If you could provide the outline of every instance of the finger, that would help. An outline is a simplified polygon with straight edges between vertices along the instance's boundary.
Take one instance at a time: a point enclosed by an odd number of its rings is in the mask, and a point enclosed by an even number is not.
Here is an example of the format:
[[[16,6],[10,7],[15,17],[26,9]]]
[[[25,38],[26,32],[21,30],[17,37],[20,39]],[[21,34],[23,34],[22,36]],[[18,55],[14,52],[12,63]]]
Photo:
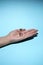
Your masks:
[[[32,29],[30,30],[24,31],[24,34],[29,33],[37,32],[39,30]]]
[[[31,30],[27,31],[21,32],[20,31],[19,36],[21,36],[29,34],[36,33],[37,31],[38,30],[33,30],[29,31]]]
[[[28,34],[23,36],[22,39],[26,39],[27,38],[35,35],[37,33],[31,33],[33,34]]]
[[[34,31],[33,31],[25,33],[25,35],[29,34],[30,35],[31,34],[32,36],[33,33],[37,33],[37,30],[36,30]]]

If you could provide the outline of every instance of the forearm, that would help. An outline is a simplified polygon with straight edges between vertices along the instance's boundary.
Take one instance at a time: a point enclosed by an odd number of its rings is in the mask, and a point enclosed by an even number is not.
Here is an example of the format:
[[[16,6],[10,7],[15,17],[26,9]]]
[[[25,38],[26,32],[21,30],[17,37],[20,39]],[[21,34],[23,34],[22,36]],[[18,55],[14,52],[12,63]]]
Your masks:
[[[10,40],[8,36],[3,36],[5,37],[0,37],[0,47],[1,47],[10,43]]]

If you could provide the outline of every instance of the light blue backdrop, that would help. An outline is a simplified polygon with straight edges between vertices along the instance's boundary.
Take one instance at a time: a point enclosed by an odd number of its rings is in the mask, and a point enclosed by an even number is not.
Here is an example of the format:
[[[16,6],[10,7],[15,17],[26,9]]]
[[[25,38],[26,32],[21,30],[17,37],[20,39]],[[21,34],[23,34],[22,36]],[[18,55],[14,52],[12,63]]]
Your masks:
[[[41,2],[37,1],[39,2],[31,1],[33,2],[29,1],[5,1],[7,2],[3,1],[0,1],[0,36],[4,36],[10,32],[11,31],[15,29],[24,28],[29,29],[34,28],[39,30],[38,34],[39,32],[38,37],[36,37],[33,39],[29,41],[23,42],[19,44],[15,44],[4,47],[0,49],[0,65],[43,65],[43,2],[39,1]]]

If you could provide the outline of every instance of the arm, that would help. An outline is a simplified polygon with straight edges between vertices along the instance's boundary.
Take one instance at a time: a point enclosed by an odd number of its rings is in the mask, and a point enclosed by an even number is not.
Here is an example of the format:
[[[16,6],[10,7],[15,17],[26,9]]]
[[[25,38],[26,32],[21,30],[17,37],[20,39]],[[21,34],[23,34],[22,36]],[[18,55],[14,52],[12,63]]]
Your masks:
[[[5,45],[9,44],[13,42],[17,42],[21,40],[25,39],[34,35],[37,33],[37,30],[35,29],[28,30],[22,29],[17,30],[19,29],[11,31],[8,35],[7,35],[3,37],[0,37],[0,47],[4,46]]]
[[[1,47],[10,43],[10,40],[8,36],[2,36],[4,37],[0,37],[0,47]]]

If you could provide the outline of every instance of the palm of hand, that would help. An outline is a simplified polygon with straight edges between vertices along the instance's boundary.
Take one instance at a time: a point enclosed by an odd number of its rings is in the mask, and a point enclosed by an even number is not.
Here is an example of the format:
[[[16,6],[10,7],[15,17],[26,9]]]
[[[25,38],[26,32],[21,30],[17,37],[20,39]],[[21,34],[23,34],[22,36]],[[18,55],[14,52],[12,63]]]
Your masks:
[[[16,42],[14,41],[19,41],[25,39],[34,35],[37,33],[37,30],[33,29],[29,30],[21,29],[17,30],[19,29],[15,30],[9,33],[9,39],[10,37],[11,41]]]

